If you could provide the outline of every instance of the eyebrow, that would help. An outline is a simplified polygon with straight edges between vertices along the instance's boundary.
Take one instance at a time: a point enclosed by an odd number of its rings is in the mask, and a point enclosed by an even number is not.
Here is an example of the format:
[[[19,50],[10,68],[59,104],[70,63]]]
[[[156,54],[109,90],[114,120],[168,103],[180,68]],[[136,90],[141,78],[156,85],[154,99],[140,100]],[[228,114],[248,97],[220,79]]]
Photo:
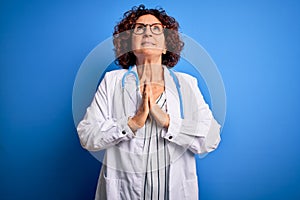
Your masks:
[[[164,25],[162,23],[158,22],[150,24],[148,22],[147,24],[138,22],[134,24],[136,24],[149,25],[153,25],[157,24]]]

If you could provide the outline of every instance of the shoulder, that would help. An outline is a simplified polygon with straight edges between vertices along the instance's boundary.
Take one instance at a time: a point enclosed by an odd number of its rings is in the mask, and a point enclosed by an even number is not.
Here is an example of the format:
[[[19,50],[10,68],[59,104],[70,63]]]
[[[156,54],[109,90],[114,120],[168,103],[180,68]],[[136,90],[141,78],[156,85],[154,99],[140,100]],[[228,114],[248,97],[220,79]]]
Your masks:
[[[114,87],[117,83],[117,82],[121,80],[124,74],[127,70],[123,69],[117,69],[119,70],[114,70],[105,72],[105,74],[103,78],[102,78],[100,83],[98,87],[98,90],[111,90],[111,88],[115,88]]]
[[[178,77],[183,78],[188,80],[193,79],[197,79],[195,77],[189,74],[181,72],[174,72]]]
[[[114,70],[106,72],[104,78],[107,79],[118,79],[124,75],[124,73],[128,70],[124,69],[116,69],[118,70]]]
[[[196,83],[197,85],[197,79],[193,76],[189,74],[181,72],[174,72],[177,77],[179,80],[179,82],[184,84],[185,83],[190,85],[194,85]]]
[[[197,78],[189,74],[180,72],[175,72],[176,75],[179,81],[181,89],[182,92],[186,94],[195,94],[199,97],[201,97],[203,96],[201,91],[198,85],[198,81]]]
[[[108,71],[106,72],[102,81],[106,83],[107,84],[111,85],[112,83],[112,85],[117,84],[115,83],[119,81],[123,79],[122,78],[124,74],[127,70],[125,69],[118,69],[116,70]]]

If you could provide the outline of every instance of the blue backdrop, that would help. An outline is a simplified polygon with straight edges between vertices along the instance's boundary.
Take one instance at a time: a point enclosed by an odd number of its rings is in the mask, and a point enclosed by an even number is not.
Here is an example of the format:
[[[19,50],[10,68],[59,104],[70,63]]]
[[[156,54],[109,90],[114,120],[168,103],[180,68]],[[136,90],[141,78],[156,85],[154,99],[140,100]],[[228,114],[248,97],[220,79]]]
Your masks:
[[[300,167],[299,146],[300,134],[298,123],[300,110],[299,101],[300,94],[298,77],[300,72],[298,60],[300,56],[300,1],[239,1],[235,0],[219,1],[214,0],[198,1],[161,1],[151,0],[142,2],[148,7],[161,6],[181,23],[181,32],[193,38],[207,50],[217,65],[223,78],[227,96],[227,113],[222,135],[222,141],[218,149],[203,159],[197,160],[200,194],[201,200],[254,199],[300,199]],[[74,1],[2,0],[0,4],[0,93],[0,199],[93,199],[101,164],[80,146],[72,116],[72,91],[76,74],[83,60],[93,48],[112,34],[114,25],[119,21],[123,13],[142,1]]]

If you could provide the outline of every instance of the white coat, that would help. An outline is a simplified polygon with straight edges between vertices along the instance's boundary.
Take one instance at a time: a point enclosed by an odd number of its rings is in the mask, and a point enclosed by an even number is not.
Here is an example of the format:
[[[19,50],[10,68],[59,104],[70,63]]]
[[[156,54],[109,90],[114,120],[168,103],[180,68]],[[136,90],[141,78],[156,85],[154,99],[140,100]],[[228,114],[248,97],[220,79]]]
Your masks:
[[[136,85],[134,75],[129,74],[126,79],[125,90],[124,95],[126,100],[123,106],[122,100],[123,96],[121,83],[123,75],[127,70],[123,69],[109,72],[108,71],[100,84],[94,98],[83,119],[79,124],[77,128],[81,144],[86,149],[90,151],[106,150],[105,156],[99,178],[95,199],[100,200],[109,199],[107,200],[131,199],[129,200],[141,199],[142,179],[140,164],[142,158],[138,154],[143,146],[142,141],[137,136],[144,133],[143,128],[137,131],[135,136],[127,124],[128,117],[133,116],[142,97],[136,94]],[[220,126],[215,120],[198,87],[196,78],[183,73],[175,72],[180,84],[181,88],[184,113],[184,120],[180,116],[180,106],[179,99],[175,83],[167,68],[164,65],[164,75],[167,104],[167,112],[170,117],[170,121],[168,129],[164,129],[161,136],[170,142],[168,146],[168,151],[170,155],[169,188],[169,200],[198,200],[198,184],[196,171],[195,154],[200,154],[210,152],[217,148],[220,141]],[[136,72],[136,66],[131,69]],[[124,106],[126,107],[126,115],[124,111]]]

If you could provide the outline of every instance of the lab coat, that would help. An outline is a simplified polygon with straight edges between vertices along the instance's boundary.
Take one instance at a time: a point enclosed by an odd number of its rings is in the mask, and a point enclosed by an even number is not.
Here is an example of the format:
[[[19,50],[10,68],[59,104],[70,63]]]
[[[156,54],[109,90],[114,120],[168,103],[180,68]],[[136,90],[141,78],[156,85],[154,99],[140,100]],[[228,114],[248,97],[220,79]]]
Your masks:
[[[105,150],[105,154],[98,182],[95,199],[99,200],[138,199],[142,199],[141,195],[143,186],[143,170],[141,164],[144,155],[140,154],[143,148],[143,143],[139,136],[144,133],[144,127],[140,129],[134,134],[127,124],[128,118],[134,115],[142,98],[137,89],[134,74],[129,74],[126,78],[125,88],[123,91],[121,82],[126,69],[107,72],[100,84],[94,98],[83,119],[79,124],[77,128],[81,144],[86,150],[93,151]],[[220,141],[220,126],[215,120],[198,87],[196,79],[188,74],[175,72],[180,84],[180,88],[182,96],[184,115],[184,119],[181,119],[179,98],[175,83],[167,68],[164,66],[164,75],[167,109],[170,119],[169,127],[162,131],[161,137],[169,141],[167,148],[170,156],[169,181],[169,200],[198,200],[198,183],[196,171],[195,154],[202,154],[213,151],[218,145]],[[131,69],[136,72],[136,66]]]

